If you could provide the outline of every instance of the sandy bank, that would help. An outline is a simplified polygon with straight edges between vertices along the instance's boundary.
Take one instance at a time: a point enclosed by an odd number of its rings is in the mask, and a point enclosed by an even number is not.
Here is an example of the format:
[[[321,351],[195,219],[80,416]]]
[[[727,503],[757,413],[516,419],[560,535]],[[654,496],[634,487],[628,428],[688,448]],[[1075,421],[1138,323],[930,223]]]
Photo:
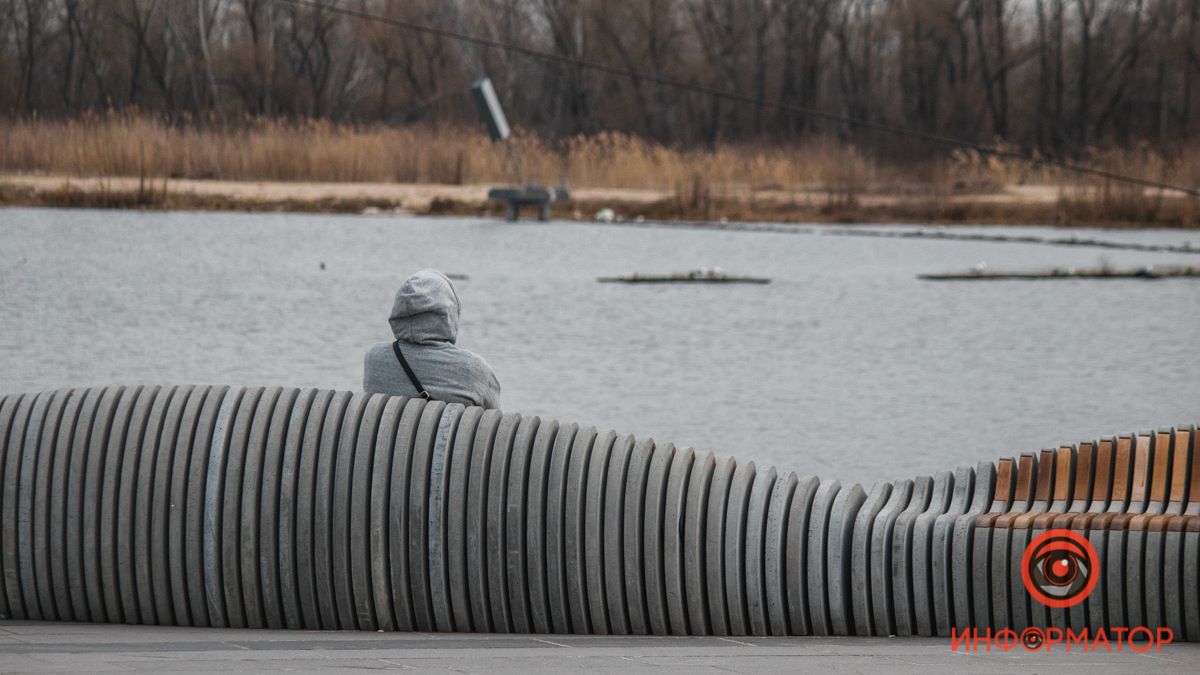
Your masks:
[[[1200,222],[1196,201],[1174,193],[1118,193],[1052,185],[1009,185],[989,192],[959,193],[922,185],[899,193],[865,187],[852,192],[810,186],[794,190],[762,189],[733,185],[702,194],[680,195],[667,190],[594,187],[571,187],[571,201],[555,205],[555,217],[588,219],[599,208],[612,207],[620,217],[668,220],[763,220],[797,222],[1052,224],[1139,227],[1196,227]],[[501,206],[487,202],[488,184],[244,181],[123,177],[74,177],[58,175],[0,174],[0,205],[77,207],[321,212],[359,212],[398,211],[435,215],[500,215]]]

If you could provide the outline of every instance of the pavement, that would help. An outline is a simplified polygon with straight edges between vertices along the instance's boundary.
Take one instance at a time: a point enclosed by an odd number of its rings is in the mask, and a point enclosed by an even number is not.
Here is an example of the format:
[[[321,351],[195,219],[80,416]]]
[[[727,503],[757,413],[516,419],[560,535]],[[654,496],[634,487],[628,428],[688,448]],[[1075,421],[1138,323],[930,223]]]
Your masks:
[[[948,638],[800,638],[636,637],[537,635],[393,633],[227,629],[0,621],[0,673],[88,672],[214,672],[411,670],[421,672],[502,673],[619,672],[688,673],[712,671],[746,673],[817,671],[827,674],[870,672],[905,673],[1069,673],[1200,673],[1200,644],[1172,644],[1148,653],[1059,651],[1030,653],[1022,650],[969,653],[951,651]]]

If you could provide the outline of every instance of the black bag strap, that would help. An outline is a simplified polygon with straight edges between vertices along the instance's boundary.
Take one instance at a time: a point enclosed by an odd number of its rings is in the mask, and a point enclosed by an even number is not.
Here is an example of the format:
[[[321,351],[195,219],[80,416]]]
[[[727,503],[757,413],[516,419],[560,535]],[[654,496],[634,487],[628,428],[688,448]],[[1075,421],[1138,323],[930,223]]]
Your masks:
[[[426,400],[430,400],[431,396],[428,391],[424,388],[403,355],[399,345],[399,339],[393,342],[393,350],[400,364],[421,398]]]

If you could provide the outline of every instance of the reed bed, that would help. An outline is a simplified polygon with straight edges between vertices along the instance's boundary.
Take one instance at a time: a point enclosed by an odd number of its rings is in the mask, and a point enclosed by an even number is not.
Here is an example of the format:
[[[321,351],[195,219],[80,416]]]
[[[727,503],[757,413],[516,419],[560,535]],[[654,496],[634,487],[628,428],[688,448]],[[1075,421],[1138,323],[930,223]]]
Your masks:
[[[152,116],[128,112],[108,112],[65,120],[11,119],[0,121],[0,170],[80,176],[161,176],[196,179],[467,184],[509,182],[521,177],[547,185],[566,183],[577,186],[694,191],[697,185],[721,195],[748,190],[791,190],[820,185],[871,184],[902,173],[887,170],[849,146],[818,138],[786,147],[762,144],[724,144],[702,149],[673,148],[617,132],[550,141],[530,134],[517,133],[512,157],[504,145],[492,143],[480,129],[338,125],[322,120],[286,121],[246,119],[233,124],[208,121],[171,123]]]
[[[319,120],[167,120],[134,111],[111,111],[62,120],[32,118],[0,120],[0,173],[44,174],[73,177],[141,177],[152,184],[163,179],[189,179],[475,185],[526,181],[574,187],[657,190],[671,197],[636,210],[654,216],[853,220],[860,219],[996,222],[1053,222],[1195,226],[1200,224],[1200,208],[1193,199],[1063,174],[1053,168],[966,152],[910,154],[908,159],[881,160],[836,140],[816,138],[790,144],[740,143],[701,148],[674,148],[617,132],[553,140],[518,132],[511,147],[491,142],[480,128],[422,126],[341,125]],[[1183,150],[1169,158],[1142,143],[1126,150],[1091,151],[1079,162],[1151,179],[1187,185],[1200,184],[1200,153]],[[1012,185],[1052,186],[1058,193],[1057,203],[965,204],[961,197],[997,193]],[[114,202],[179,204],[164,185],[153,200],[143,188]],[[50,198],[10,191],[0,203],[36,203]],[[431,211],[471,211],[482,205],[442,203]],[[90,199],[67,191],[55,198],[62,202]],[[362,205],[346,199],[336,209],[352,209]],[[893,200],[881,205],[878,195]],[[310,208],[335,208],[315,203]]]

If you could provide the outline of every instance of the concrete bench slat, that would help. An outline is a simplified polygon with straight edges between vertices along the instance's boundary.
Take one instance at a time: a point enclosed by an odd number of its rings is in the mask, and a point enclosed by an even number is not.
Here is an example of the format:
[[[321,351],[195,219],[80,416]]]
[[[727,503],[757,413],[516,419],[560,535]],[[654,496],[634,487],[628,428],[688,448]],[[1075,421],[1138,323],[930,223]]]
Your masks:
[[[455,631],[451,604],[449,540],[462,534],[461,530],[451,531],[448,525],[451,487],[452,457],[459,433],[468,434],[460,427],[465,408],[462,404],[452,403],[444,408],[438,422],[430,462],[429,490],[427,504],[427,518],[428,528],[426,548],[430,596],[434,625],[438,631]],[[359,612],[360,624],[374,612],[369,606],[361,606]],[[356,588],[356,601],[359,596]]]
[[[879,514],[891,495],[892,484],[885,481],[877,481],[871,488],[863,505],[855,519],[853,530],[853,540],[851,549],[850,578],[855,626],[855,633],[859,635],[872,635],[874,618],[871,567],[872,540],[878,536],[874,526]]]
[[[341,586],[348,595],[338,605],[350,615],[344,618],[362,630],[377,630],[379,623],[372,589],[371,552],[371,493],[374,464],[374,455],[379,434],[391,432],[381,428],[388,397],[375,394],[367,399],[357,432],[349,461],[348,530],[347,570],[345,574],[349,579],[349,584],[343,582]],[[263,593],[268,625],[280,620],[278,609],[272,610],[266,580],[272,568],[270,564],[271,550],[264,545]],[[274,521],[263,521],[267,527],[274,527]]]
[[[754,462],[737,463],[731,480],[727,505],[723,553],[724,559],[724,583],[729,634],[736,636],[747,635],[749,628],[745,582],[746,578],[746,540],[747,518],[752,487],[757,473],[757,468]]]
[[[712,635],[723,636],[730,634],[725,585],[726,577],[726,557],[725,553],[727,518],[731,482],[735,469],[735,462],[732,457],[722,456],[717,459],[710,482],[705,529],[705,573],[710,629]]]
[[[604,503],[604,586],[611,634],[624,635],[630,632],[629,610],[626,601],[625,560],[625,494],[629,464],[634,445],[634,439],[626,434],[615,438],[612,442],[606,479]]]
[[[770,503],[768,507],[764,560],[764,581],[770,634],[777,636],[792,635],[788,610],[787,587],[787,546],[792,534],[789,530],[789,515],[798,482],[797,476],[791,471],[778,476],[772,489]]]
[[[178,624],[183,625],[208,626],[207,605],[203,584],[202,538],[203,534],[203,504],[208,454],[217,415],[227,387],[206,386],[198,388],[185,413],[184,428],[191,428],[191,435],[185,439],[181,436],[182,454],[176,456],[171,495],[172,508],[168,528],[172,593]],[[104,446],[95,444],[88,458],[90,475],[97,449]],[[94,604],[93,615],[102,610],[103,597],[101,593]],[[84,539],[84,561],[88,561],[88,539]],[[97,463],[94,470],[98,476],[101,472],[101,464]],[[84,503],[92,502],[85,493]],[[87,514],[85,510],[85,532],[87,528]]]
[[[16,411],[25,395],[21,394],[4,395],[0,401],[0,514],[3,510],[5,477],[7,466],[7,458],[14,452],[19,452],[20,445],[13,442],[10,438]],[[0,572],[0,617],[11,618],[12,614],[8,600],[7,586],[4,575]],[[0,539],[0,549],[4,543]]]
[[[492,630],[499,632],[512,632],[512,621],[509,606],[509,592],[507,574],[508,554],[506,516],[508,502],[509,474],[514,442],[521,419],[519,415],[510,414],[503,416],[492,447],[489,484],[486,528],[487,540],[487,561],[483,568],[487,571]]]
[[[451,449],[448,454],[447,488],[444,529],[446,544],[446,582],[449,595],[448,599],[450,619],[453,630],[468,632],[473,630],[469,585],[468,560],[472,553],[468,540],[468,504],[473,451],[476,444],[476,436],[484,411],[477,407],[468,407],[461,413]],[[381,497],[378,491],[387,489],[373,485],[371,495],[373,501]],[[371,553],[371,564],[376,565],[376,553]],[[376,607],[380,607],[380,594],[377,593]],[[379,466],[378,454],[375,465]],[[381,613],[379,621],[385,620]]]
[[[552,452],[548,483],[549,489],[546,542],[546,573],[551,632],[563,634],[572,632],[573,623],[579,625],[581,633],[588,633],[588,600],[585,588],[585,526],[587,469],[592,444],[576,448],[575,441],[578,431],[578,425],[571,423],[559,427]]]
[[[635,444],[628,462],[622,509],[624,514],[623,527],[623,545],[621,549],[624,573],[625,593],[629,623],[629,633],[636,635],[646,635],[649,631],[644,579],[646,492],[655,445],[653,439],[643,439]]]
[[[649,465],[644,502],[644,514],[642,544],[643,554],[641,562],[644,593],[647,612],[647,633],[655,635],[665,635],[669,633],[666,587],[666,523],[667,495],[671,468],[677,451],[671,443],[659,443],[654,445],[654,451]]]
[[[910,479],[898,480],[892,484],[888,500],[879,511],[874,522],[870,544],[869,575],[872,597],[870,605],[872,611],[871,622],[872,634],[886,636],[895,635],[895,607],[892,570],[893,536],[895,523],[900,514],[914,501],[923,502],[933,481],[927,478],[915,480]]]
[[[586,604],[572,608],[573,631],[579,633],[586,629],[596,634],[608,634],[611,630],[608,616],[606,582],[606,537],[607,527],[605,497],[612,451],[616,436],[611,432],[599,435],[594,427],[588,427],[577,434],[575,454],[580,456],[585,448],[591,449],[587,469],[584,530],[579,535],[585,556]],[[578,612],[586,612],[586,617],[577,616]]]
[[[404,455],[396,452],[397,438],[404,409],[409,399],[401,396],[389,397],[382,411],[374,445],[371,471],[369,529],[370,585],[373,596],[376,625],[380,631],[394,631],[396,623],[392,603],[391,568],[389,538],[388,515],[392,499],[403,498],[403,490],[394,491],[391,482],[394,460]],[[286,577],[290,575],[286,561],[291,555],[281,538],[281,588],[287,588],[290,584]],[[291,507],[286,505],[287,493],[283,492],[280,498],[281,533],[288,530],[287,520]],[[284,602],[285,619],[290,627],[296,622],[297,611],[294,607],[290,608],[285,593]],[[290,463],[292,442],[289,438],[285,455],[285,467]],[[297,424],[302,424],[301,419],[294,419],[289,429],[289,437]],[[298,401],[295,414],[300,415],[302,402]],[[285,468],[284,473],[286,490],[288,472]],[[468,484],[464,478],[462,485]]]
[[[813,505],[820,482],[816,476],[799,476],[788,517],[788,538],[785,561],[786,575],[786,593],[789,621],[793,634],[811,635],[812,625],[808,585],[808,556],[809,530]]]
[[[318,468],[322,449],[322,441],[325,435],[324,426],[329,418],[331,405],[338,405],[333,392],[325,391],[316,394],[308,414],[303,434],[297,472],[295,519],[295,573],[297,593],[297,603],[300,626],[306,629],[315,630],[321,628],[317,588],[315,549],[315,512],[318,489]],[[227,394],[227,400],[231,400],[231,395]]]
[[[94,615],[87,590],[83,552],[83,526],[86,483],[85,478],[93,436],[107,434],[106,422],[99,410],[100,400],[107,395],[109,388],[92,388],[85,392],[76,423],[70,455],[70,461],[66,468],[67,475],[60,503],[65,510],[61,517],[64,549],[60,555],[65,558],[66,564],[64,584],[69,588],[71,603],[77,620],[88,621],[98,620],[103,612]],[[175,444],[191,449],[186,440],[176,437]],[[168,517],[164,512],[160,518]]]
[[[688,489],[696,452],[687,447],[675,449],[669,470],[663,516],[662,542],[663,590],[666,608],[666,633],[677,635],[688,635],[688,600],[686,596],[685,557],[685,523],[687,512]]]
[[[694,635],[706,635],[711,633],[708,591],[707,552],[707,539],[708,507],[711,491],[711,485],[716,465],[716,459],[712,452],[704,452],[694,458],[686,490],[683,543],[683,568],[687,613],[688,633]]]
[[[551,450],[555,446],[559,425],[557,421],[549,419],[540,423],[531,449],[525,497],[525,523],[523,529],[525,548],[525,568],[523,572],[518,569],[518,575],[524,577],[529,599],[529,621],[532,633],[551,633],[551,612],[548,595],[547,560],[546,544],[548,524],[552,519],[557,523],[561,523],[561,505],[558,486],[552,491],[548,489],[551,454]],[[554,495],[552,503],[551,491]]]
[[[829,635],[832,629],[829,605],[829,584],[827,562],[830,535],[829,524],[833,504],[841,488],[840,482],[835,480],[820,483],[815,493],[809,516],[807,536],[807,558],[805,567],[807,579],[807,593],[810,627],[812,635]]]
[[[849,635],[854,627],[853,605],[851,597],[851,567],[853,528],[857,515],[866,499],[866,494],[860,485],[856,483],[840,490],[831,506],[825,561],[830,635]]]
[[[277,409],[287,403],[280,388],[274,386],[263,393],[255,414],[247,444],[243,480],[240,527],[240,570],[246,626],[255,627],[266,627],[262,589],[264,585],[262,562],[264,555],[264,546],[260,539],[261,534],[262,508],[261,492],[265,478],[263,468],[267,448],[276,416],[290,416],[290,409],[281,413]],[[354,447],[343,440],[340,444],[344,451]],[[276,536],[276,532],[267,533],[273,540]],[[340,578],[343,573],[335,573]]]
[[[7,395],[0,409],[0,481],[0,564],[4,565],[0,573],[0,608],[6,618],[21,618],[25,614],[20,599],[19,579],[15,573],[10,578],[10,572],[16,572],[16,547],[15,508],[21,455],[24,447],[23,440],[32,395],[26,394]]]
[[[745,528],[744,561],[745,566],[743,587],[746,599],[748,633],[752,635],[764,635],[769,633],[765,578],[766,536],[769,501],[779,473],[773,466],[757,471],[750,492]]]
[[[25,521],[31,548],[26,569],[37,596],[39,608],[44,620],[72,620],[71,611],[63,589],[64,598],[55,597],[60,593],[51,568],[59,556],[50,550],[50,515],[51,487],[54,483],[53,470],[56,458],[65,454],[66,448],[59,449],[60,437],[64,446],[68,444],[78,405],[76,390],[67,389],[56,392],[49,403],[43,419],[39,450],[37,455],[29,504],[30,508]],[[64,607],[58,607],[58,600],[63,600]],[[149,516],[147,508],[144,513]]]
[[[481,415],[472,449],[467,497],[466,544],[467,584],[473,631],[491,631],[493,626],[490,593],[488,525],[491,496],[489,491],[493,460],[492,453],[502,419],[501,413],[496,410],[488,410]]]
[[[1005,499],[996,505],[996,466],[989,462],[982,462],[976,465],[974,473],[975,489],[968,506],[964,512],[953,519],[947,529],[947,538],[941,546],[940,559],[944,561],[945,569],[935,580],[936,633],[941,636],[949,636],[952,628],[966,629],[970,623],[971,590],[970,576],[973,572],[973,536],[975,522],[978,516],[991,508],[1003,509]],[[944,586],[938,586],[938,578],[944,579]]]

